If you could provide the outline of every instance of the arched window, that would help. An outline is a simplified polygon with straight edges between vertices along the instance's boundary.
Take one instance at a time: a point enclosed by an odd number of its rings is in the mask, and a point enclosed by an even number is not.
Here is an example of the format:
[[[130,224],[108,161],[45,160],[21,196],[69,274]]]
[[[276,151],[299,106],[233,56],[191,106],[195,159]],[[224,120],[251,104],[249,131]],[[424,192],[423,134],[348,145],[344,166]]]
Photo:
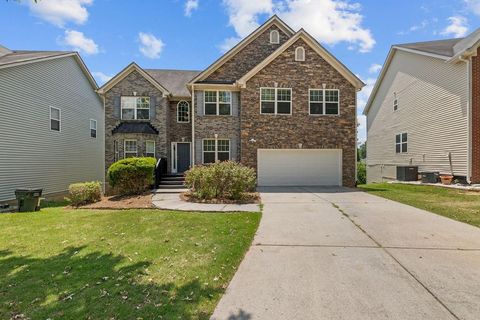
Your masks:
[[[295,60],[298,61],[305,61],[305,51],[303,47],[297,47],[295,51]]]
[[[270,33],[270,43],[273,44],[279,44],[280,40],[280,36],[278,31],[276,30],[272,30]]]
[[[190,120],[189,115],[189,103],[186,101],[180,101],[177,105],[177,122],[180,123],[189,123]]]

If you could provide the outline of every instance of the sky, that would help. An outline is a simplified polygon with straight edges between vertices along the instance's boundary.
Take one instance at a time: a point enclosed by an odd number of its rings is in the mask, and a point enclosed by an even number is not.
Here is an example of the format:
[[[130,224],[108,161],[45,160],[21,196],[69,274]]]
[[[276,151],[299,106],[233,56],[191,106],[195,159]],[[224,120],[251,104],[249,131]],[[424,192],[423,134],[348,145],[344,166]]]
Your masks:
[[[134,60],[143,68],[156,68],[202,70],[207,67],[242,38],[246,36],[275,13],[295,30],[304,28],[368,85],[358,94],[359,141],[366,141],[365,118],[361,114],[392,44],[462,37],[480,27],[480,0],[246,0],[38,0],[36,4],[34,0],[0,1],[0,44],[14,50],[75,50],[79,52],[100,86]]]

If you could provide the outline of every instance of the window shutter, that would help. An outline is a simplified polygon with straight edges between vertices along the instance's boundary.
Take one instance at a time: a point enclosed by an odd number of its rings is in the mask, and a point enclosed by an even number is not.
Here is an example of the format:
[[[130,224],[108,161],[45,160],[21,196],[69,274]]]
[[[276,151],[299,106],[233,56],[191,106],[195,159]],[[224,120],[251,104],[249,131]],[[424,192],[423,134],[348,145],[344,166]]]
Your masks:
[[[150,118],[151,120],[155,119],[156,115],[156,98],[155,96],[151,96],[150,99]]]
[[[232,115],[235,116],[239,116],[240,100],[240,92],[232,92]]]
[[[195,91],[196,101],[195,106],[197,109],[197,113],[199,116],[203,116],[204,114],[204,92],[202,91]]]
[[[236,137],[231,139],[230,140],[230,160],[234,161],[238,161],[239,158],[238,153],[238,141]]]
[[[198,138],[196,139],[195,140],[195,164],[202,164],[202,154],[203,150],[202,139]]]
[[[114,96],[113,103],[114,101],[113,108],[113,117],[116,119],[120,119],[121,117],[121,96]]]

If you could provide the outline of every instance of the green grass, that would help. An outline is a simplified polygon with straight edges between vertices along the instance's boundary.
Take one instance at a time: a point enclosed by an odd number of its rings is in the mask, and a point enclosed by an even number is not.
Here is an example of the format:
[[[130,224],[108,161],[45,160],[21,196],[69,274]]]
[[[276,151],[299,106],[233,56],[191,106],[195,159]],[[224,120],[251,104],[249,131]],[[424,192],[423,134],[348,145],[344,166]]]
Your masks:
[[[358,187],[369,193],[406,204],[438,214],[456,220],[480,227],[480,192],[468,191],[438,187],[417,185],[397,184],[391,184],[383,183],[381,184],[373,184],[361,185]]]
[[[260,213],[221,214],[217,213],[188,213],[148,210],[95,211],[65,209],[54,203],[37,213],[0,214],[0,319],[208,319],[248,248],[259,223]]]

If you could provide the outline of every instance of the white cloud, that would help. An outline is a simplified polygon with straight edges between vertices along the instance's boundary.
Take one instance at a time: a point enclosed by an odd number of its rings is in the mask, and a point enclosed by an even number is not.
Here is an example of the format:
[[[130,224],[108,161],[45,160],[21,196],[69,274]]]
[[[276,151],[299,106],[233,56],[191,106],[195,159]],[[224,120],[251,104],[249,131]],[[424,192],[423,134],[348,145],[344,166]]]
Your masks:
[[[470,10],[475,14],[480,16],[480,0],[464,0],[465,4],[466,4],[468,9]]]
[[[467,20],[465,17],[461,16],[453,16],[446,19],[451,23],[439,34],[446,36],[462,37],[466,35],[468,31]]]
[[[164,46],[164,44],[161,39],[159,39],[153,35],[154,34],[148,33],[140,32],[138,36],[141,45],[140,45],[139,49],[142,54],[147,57],[153,59],[159,58],[161,53]]]
[[[190,17],[193,11],[197,9],[198,9],[199,4],[199,0],[187,0],[185,3],[185,10],[184,12],[185,16]]]
[[[112,76],[107,75],[102,72],[92,72],[92,74],[100,85],[101,84],[108,82],[112,77]]]
[[[223,43],[218,46],[221,52],[224,53],[228,51],[236,45],[241,39],[238,37],[229,37],[231,38],[226,38]]]
[[[382,68],[382,65],[374,63],[374,64],[371,65],[369,69],[369,73],[371,74],[375,74],[379,72]]]
[[[363,80],[363,82],[367,85],[358,93],[357,98],[357,103],[358,109],[357,109],[359,114],[363,113],[363,111],[369,98],[374,86],[377,79],[375,78],[368,78]]]
[[[366,116],[360,115],[358,116],[357,117],[357,125],[358,123],[357,130],[358,134],[357,137],[358,143],[361,144],[366,141]]]
[[[64,44],[70,46],[75,50],[87,54],[91,55],[99,53],[99,48],[97,44],[92,39],[88,38],[81,32],[73,30],[65,30],[65,35],[63,39]]]
[[[82,24],[87,21],[89,14],[86,8],[86,6],[93,4],[93,0],[43,0],[35,2],[33,1],[28,1],[31,12],[35,15],[59,27],[63,27],[68,22],[72,22],[76,24]]]
[[[227,9],[229,16],[229,21],[239,37],[245,37],[255,29],[259,24],[258,20],[263,15],[270,15],[274,13],[278,14],[288,24],[294,28],[298,29],[303,28],[321,42],[334,45],[340,42],[346,42],[353,46],[361,52],[367,52],[371,50],[376,43],[370,31],[362,26],[363,16],[358,12],[361,8],[359,4],[340,0],[281,0],[277,1],[271,0],[224,0],[223,2]]]

